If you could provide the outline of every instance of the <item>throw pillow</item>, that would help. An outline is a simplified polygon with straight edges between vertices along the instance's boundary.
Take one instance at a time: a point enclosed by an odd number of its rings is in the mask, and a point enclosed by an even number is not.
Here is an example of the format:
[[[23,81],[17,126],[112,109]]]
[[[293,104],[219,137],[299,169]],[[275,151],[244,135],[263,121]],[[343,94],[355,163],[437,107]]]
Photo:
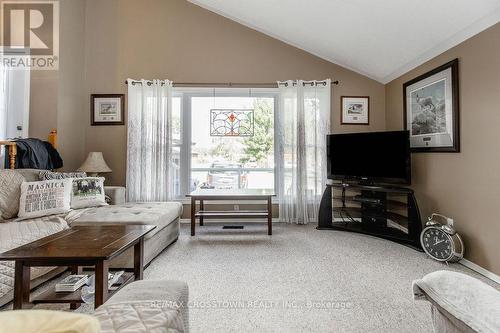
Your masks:
[[[14,170],[6,169],[0,169],[0,220],[4,220],[10,219],[16,217],[18,213],[20,192],[21,185],[26,179],[19,173]]]
[[[82,178],[87,176],[85,172],[53,172],[49,170],[43,170],[39,172],[39,180],[48,180],[57,179],[76,178]]]
[[[62,180],[52,180],[33,182],[23,182],[21,186],[21,191],[19,209],[18,217],[22,219],[38,217],[56,214],[67,213],[70,209],[72,179],[64,179]]]
[[[80,208],[102,206],[107,205],[105,200],[104,185],[104,177],[86,177],[84,178],[76,178],[72,179],[71,208],[76,209]]]

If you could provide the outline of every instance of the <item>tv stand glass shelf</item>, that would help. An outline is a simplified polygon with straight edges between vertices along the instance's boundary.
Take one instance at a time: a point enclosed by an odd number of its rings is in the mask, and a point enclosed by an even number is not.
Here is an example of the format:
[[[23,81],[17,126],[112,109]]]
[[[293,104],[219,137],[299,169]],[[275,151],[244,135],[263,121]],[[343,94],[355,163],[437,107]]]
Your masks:
[[[422,228],[422,224],[418,207],[413,190],[405,187],[368,185],[336,182],[338,183],[327,184],[321,201],[317,229],[322,230],[339,230],[363,233],[383,238],[421,250],[419,238]]]

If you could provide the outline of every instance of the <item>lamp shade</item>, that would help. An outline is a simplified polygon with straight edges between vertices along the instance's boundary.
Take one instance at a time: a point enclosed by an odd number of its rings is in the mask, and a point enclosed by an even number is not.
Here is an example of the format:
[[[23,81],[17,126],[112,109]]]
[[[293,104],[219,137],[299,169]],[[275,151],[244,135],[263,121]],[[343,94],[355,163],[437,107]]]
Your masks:
[[[77,169],[77,171],[81,171],[89,173],[101,173],[110,172],[112,171],[106,163],[103,157],[103,156],[102,152],[90,152],[87,157],[83,164]]]

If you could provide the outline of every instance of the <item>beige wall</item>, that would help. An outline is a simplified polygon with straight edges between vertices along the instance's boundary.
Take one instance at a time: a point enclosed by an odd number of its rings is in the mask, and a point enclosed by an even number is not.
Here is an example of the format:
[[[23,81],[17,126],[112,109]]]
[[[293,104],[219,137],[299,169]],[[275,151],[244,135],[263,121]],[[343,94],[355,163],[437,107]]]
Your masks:
[[[270,82],[294,78],[315,79],[329,78],[340,80],[340,85],[333,88],[332,109],[333,131],[353,131],[383,130],[385,126],[385,92],[382,84],[321,59],[194,5],[183,0],[150,0],[144,1],[122,0],[88,0],[86,11],[86,91],[88,96],[92,93],[126,93],[125,78],[167,78],[174,81],[195,82]],[[103,151],[106,160],[113,171],[108,177],[111,184],[124,184],[126,160],[126,126],[91,126],[86,120],[86,151]],[[340,95],[370,95],[371,126],[340,126]],[[89,107],[87,100],[85,110]]]
[[[57,123],[58,91],[59,71],[50,71],[40,70],[38,71],[31,71],[30,92],[30,107],[29,130],[29,136],[35,138],[46,140],[48,135],[52,129],[57,129]]]
[[[85,128],[83,125],[89,118],[85,102],[84,77],[84,54],[85,22],[85,18],[83,14],[85,10],[85,1],[77,1],[65,0],[60,2],[60,43],[58,89],[58,107],[57,118],[58,140],[59,144],[58,149],[64,161],[64,170],[74,170],[81,165],[85,146]]]
[[[497,274],[500,274],[500,156],[498,147],[500,140],[500,24],[497,24],[400,77],[386,85],[387,129],[401,129],[403,125],[403,83],[455,58],[459,58],[459,75],[461,139],[461,153],[416,153],[412,155],[413,163],[413,186],[416,192],[422,215],[426,216],[432,212],[440,212],[455,219],[456,227],[463,237],[466,245],[466,258]]]
[[[58,129],[58,150],[64,161],[64,170],[74,170],[81,164],[84,151],[84,138],[85,130],[83,118],[83,114],[88,115],[87,109],[83,110],[85,104],[83,99],[85,95],[84,84],[84,49],[85,1],[64,0],[60,2],[60,32],[59,71],[36,70],[31,72],[30,111],[30,119],[29,136],[45,140],[52,129]]]

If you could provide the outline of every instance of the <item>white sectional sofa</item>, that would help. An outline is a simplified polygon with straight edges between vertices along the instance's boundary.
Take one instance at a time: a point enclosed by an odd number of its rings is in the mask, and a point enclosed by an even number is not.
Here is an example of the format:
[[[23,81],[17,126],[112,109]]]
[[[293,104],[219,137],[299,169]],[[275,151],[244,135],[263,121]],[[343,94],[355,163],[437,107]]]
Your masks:
[[[111,205],[73,210],[66,214],[54,215],[21,221],[16,218],[0,221],[0,253],[71,227],[72,225],[105,224],[150,224],[158,226],[155,230],[146,236],[144,247],[144,259],[145,265],[149,264],[156,256],[168,246],[177,240],[179,233],[179,219],[182,214],[182,204],[175,202],[141,203],[125,203],[123,188],[115,187],[105,187],[105,193],[111,197]],[[13,300],[14,273],[14,265],[12,261],[0,261],[0,307]],[[32,268],[31,276],[32,282],[32,288],[46,281],[64,270],[60,268]],[[22,175],[25,181],[37,181],[40,170],[24,169],[17,170],[0,170],[0,186],[7,183],[2,181],[2,177],[12,176],[12,172],[16,172]],[[126,252],[111,263],[111,267],[132,267],[133,256],[131,252]],[[0,200],[7,195],[10,189],[0,187]]]

